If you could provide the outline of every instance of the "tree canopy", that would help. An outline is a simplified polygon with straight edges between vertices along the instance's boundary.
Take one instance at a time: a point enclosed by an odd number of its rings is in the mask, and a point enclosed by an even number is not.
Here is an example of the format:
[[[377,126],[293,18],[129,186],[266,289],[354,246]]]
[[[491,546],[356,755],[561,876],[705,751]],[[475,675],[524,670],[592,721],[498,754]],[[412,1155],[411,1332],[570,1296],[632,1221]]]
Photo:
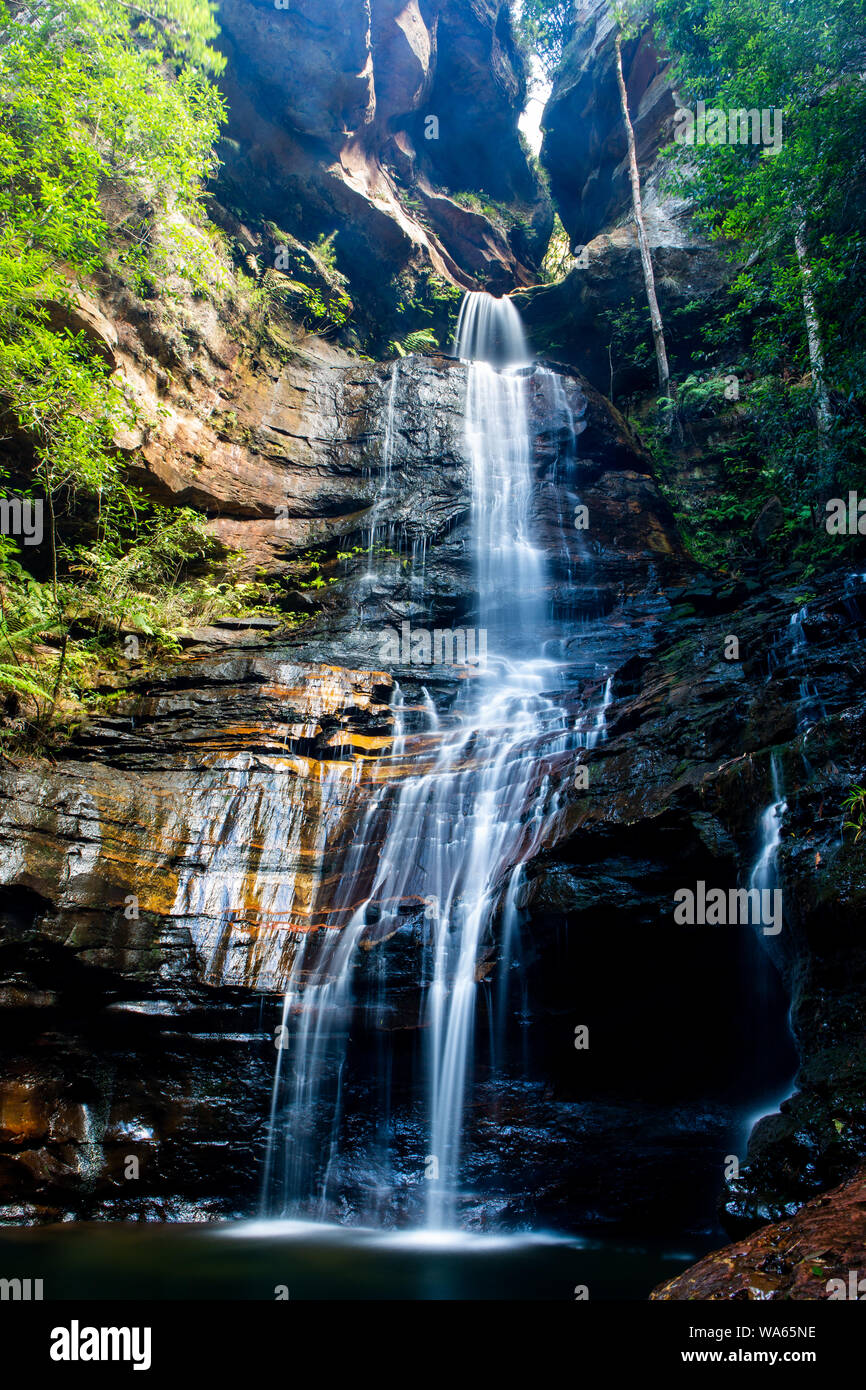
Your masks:
[[[728,311],[708,330],[717,347],[743,342],[743,365],[760,376],[751,405],[776,483],[805,508],[821,508],[826,494],[863,480],[866,390],[866,263],[863,228],[866,205],[866,87],[862,75],[866,44],[865,0],[710,0],[656,0],[655,25],[673,56],[680,99],[729,112],[738,109],[776,112],[782,128],[778,145],[726,141],[677,146],[675,183],[692,201],[699,224],[728,251],[737,268]]]
[[[516,31],[530,51],[537,56],[547,77],[552,78],[561,60],[565,46],[573,30],[576,12],[575,0],[515,0],[515,23]]]
[[[67,629],[65,602],[87,573],[96,585],[110,557],[118,558],[133,539],[142,502],[124,485],[113,438],[118,426],[131,421],[134,410],[100,354],[57,308],[74,303],[78,288],[110,266],[137,283],[200,273],[201,243],[189,231],[203,220],[204,185],[216,168],[214,145],[225,111],[212,78],[223,62],[210,43],[217,31],[209,0],[152,0],[146,11],[122,0],[40,0],[36,5],[0,4],[0,406],[7,438],[19,438],[32,452],[33,472],[13,478],[15,495],[28,493],[48,508],[52,575],[47,593],[21,563],[21,553],[12,536],[0,537],[3,661],[0,667],[0,687],[20,691],[39,685],[36,675],[22,673],[21,639],[27,635]],[[55,521],[61,499],[92,496],[96,510],[95,535],[64,563]],[[67,592],[63,582],[77,570],[80,579]],[[190,531],[191,519],[180,518],[181,531]],[[167,516],[162,529],[177,525]]]

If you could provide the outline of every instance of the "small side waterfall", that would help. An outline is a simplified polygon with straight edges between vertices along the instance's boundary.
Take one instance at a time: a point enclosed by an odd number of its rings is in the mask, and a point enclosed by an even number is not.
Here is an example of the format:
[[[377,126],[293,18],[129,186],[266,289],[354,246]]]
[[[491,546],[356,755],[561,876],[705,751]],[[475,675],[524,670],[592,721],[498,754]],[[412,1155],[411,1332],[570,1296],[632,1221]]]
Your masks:
[[[770,890],[776,888],[776,873],[775,864],[778,847],[781,841],[781,828],[787,805],[782,787],[781,770],[778,756],[774,751],[770,764],[773,799],[762,813],[759,830],[760,836],[760,848],[749,879],[749,889]]]
[[[589,749],[595,748],[599,742],[606,738],[607,730],[607,712],[612,702],[613,678],[609,676],[604,685],[601,702],[595,714],[593,726],[584,734],[584,746]]]
[[[787,805],[783,784],[781,762],[775,750],[770,760],[772,798],[761,814],[758,829],[758,847],[748,879],[748,890],[757,890],[765,901],[780,888],[776,862]],[[754,1029],[759,1062],[763,1064],[766,1058],[777,1056],[783,1042],[768,1021],[773,1012],[774,992],[777,988],[772,960],[775,949],[775,938],[766,938],[758,929],[762,945],[751,965],[755,1007]],[[743,1117],[742,1142],[746,1146],[754,1126],[765,1116],[775,1113],[794,1089],[795,1075],[793,1069],[779,1087],[778,1078],[771,1090],[767,1089],[757,1108]]]
[[[808,644],[805,629],[808,611],[804,604],[795,611],[768,656],[768,680],[797,680],[796,721],[803,761],[807,766],[805,749],[811,727],[825,712],[823,702],[813,683],[802,675],[803,657]],[[748,880],[748,888],[760,893],[765,901],[781,890],[777,862],[788,803],[780,754],[775,750],[771,753],[769,766],[771,797],[761,813],[757,829],[757,847]],[[766,938],[762,933],[763,949],[758,957],[755,972],[755,986],[760,1052],[764,1055],[779,1046],[779,1041],[762,1022],[767,1013],[774,986],[772,958],[778,959],[778,946],[774,938]],[[796,1078],[792,1073],[788,1082],[768,1095],[760,1107],[746,1118],[744,1137],[746,1142],[753,1127],[761,1118],[776,1111],[793,1089]]]
[[[400,359],[396,358],[392,365],[385,407],[385,424],[381,463],[377,491],[367,535],[368,578],[373,579],[376,549],[384,540],[390,540],[390,525],[382,519],[390,500],[395,439],[395,407],[400,371]]]
[[[807,742],[812,725],[826,715],[825,704],[813,681],[804,675],[803,661],[808,645],[806,626],[808,619],[808,604],[803,604],[794,611],[779,638],[770,649],[768,656],[768,682],[778,678],[797,681],[796,725],[801,741],[801,754],[805,763]],[[776,887],[775,863],[778,847],[781,841],[781,829],[787,806],[781,763],[777,752],[772,752],[770,760],[772,798],[762,813],[759,825],[759,850],[749,878],[749,888],[772,889]]]
[[[407,904],[423,904],[422,1023],[428,1141],[420,1172],[426,1180],[426,1223],[431,1229],[452,1228],[458,1217],[465,1100],[472,1069],[478,967],[498,912],[504,921],[502,953],[507,965],[521,869],[541,846],[560,808],[559,783],[545,770],[556,756],[603,739],[612,682],[605,680],[600,707],[573,721],[559,697],[563,668],[544,654],[549,612],[547,560],[533,533],[534,480],[528,403],[529,357],[519,317],[510,301],[471,293],[462,308],[455,351],[466,365],[466,437],[472,472],[471,534],[479,629],[488,658],[459,683],[456,705],[442,717],[425,691],[426,728],[403,735],[398,717],[389,762],[402,771],[395,787],[373,782],[359,831],[341,868],[335,906],[344,923],[310,963],[306,939],[296,954],[282,1014],[287,1066],[278,1052],[263,1202],[264,1212],[310,1216],[333,1204],[332,1176],[339,1131],[353,975],[361,945],[382,941],[399,928]],[[392,378],[385,438],[386,456],[393,440],[395,374]],[[370,1159],[380,1190],[388,1185],[387,1156]]]

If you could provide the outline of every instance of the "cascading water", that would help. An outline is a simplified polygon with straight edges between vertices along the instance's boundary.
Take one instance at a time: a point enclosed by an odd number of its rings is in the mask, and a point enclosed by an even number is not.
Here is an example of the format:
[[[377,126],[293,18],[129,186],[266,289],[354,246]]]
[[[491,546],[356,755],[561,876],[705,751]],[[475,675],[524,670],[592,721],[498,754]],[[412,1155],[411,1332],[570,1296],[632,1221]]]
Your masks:
[[[776,887],[775,863],[778,847],[781,841],[781,826],[787,806],[781,783],[781,772],[777,755],[773,752],[770,765],[773,799],[762,814],[760,824],[760,848],[750,876],[749,889],[772,890]]]
[[[368,579],[373,579],[376,549],[381,543],[391,541],[391,529],[387,521],[382,521],[390,498],[395,438],[395,408],[400,371],[400,358],[393,361],[385,408],[385,423],[380,472],[376,499],[372,508],[367,538]]]
[[[811,727],[814,722],[825,717],[825,705],[813,681],[803,674],[802,664],[808,645],[805,627],[808,616],[808,605],[802,605],[792,613],[786,628],[768,652],[768,682],[777,677],[798,679],[798,698],[796,704],[797,729],[802,738],[802,757],[806,759],[805,749]],[[776,885],[775,861],[781,838],[781,828],[787,805],[779,756],[774,751],[770,760],[772,799],[762,813],[759,826],[759,851],[749,879],[749,889],[774,889]]]
[[[770,760],[772,798],[761,814],[758,830],[758,848],[748,880],[748,888],[759,892],[765,901],[778,889],[777,857],[787,804],[782,781],[782,767],[775,751]],[[784,1045],[769,1022],[774,984],[774,971],[766,945],[766,938],[761,937],[766,947],[758,954],[753,967],[753,982],[756,1010],[756,1036],[761,1057]],[[754,1126],[765,1116],[774,1113],[790,1094],[794,1085],[794,1075],[767,1095],[757,1108],[744,1117],[742,1136],[746,1144]]]
[[[519,313],[513,303],[507,298],[496,299],[486,293],[470,292],[464,298],[459,315],[455,340],[455,354],[466,362],[488,364],[493,367],[512,367],[528,366],[531,358]]]
[[[609,676],[604,685],[601,703],[596,713],[594,725],[584,736],[584,743],[587,748],[592,749],[606,736],[607,711],[612,701],[613,678]]]
[[[787,625],[768,653],[768,682],[776,678],[785,680],[798,679],[798,697],[796,705],[797,729],[801,737],[801,756],[808,767],[805,749],[813,722],[825,715],[824,704],[813,682],[802,675],[802,663],[808,644],[804,626],[809,612],[804,604],[792,613]],[[782,830],[788,806],[780,757],[774,750],[770,758],[771,799],[763,809],[758,824],[757,849],[748,880],[748,889],[761,893],[765,900],[779,890],[778,853],[782,840]],[[777,948],[774,943],[764,940],[766,949],[759,957],[756,971],[755,992],[759,1015],[765,1016],[773,987],[771,956]],[[747,1116],[745,1124],[746,1137],[760,1118],[775,1112],[792,1091],[795,1077],[764,1101],[760,1108]],[[765,1030],[760,1043],[763,1052],[779,1045],[779,1040]]]
[[[460,315],[455,353],[466,363],[466,437],[472,472],[471,536],[479,629],[488,659],[461,679],[455,706],[442,718],[425,690],[426,727],[419,733],[396,732],[389,763],[402,771],[395,787],[374,783],[352,850],[342,865],[333,913],[344,923],[310,961],[306,937],[295,956],[282,1014],[286,1046],[278,1052],[263,1200],[264,1211],[295,1215],[323,1213],[337,1196],[331,1185],[340,1124],[343,1073],[358,947],[385,939],[399,927],[401,906],[424,903],[423,1000],[427,1150],[424,1156],[427,1227],[451,1228],[457,1219],[464,1106],[472,1066],[477,970],[498,910],[503,917],[503,958],[508,960],[521,868],[540,848],[559,809],[559,787],[549,771],[551,757],[595,744],[603,734],[612,683],[605,683],[602,704],[575,725],[559,696],[562,668],[543,654],[549,605],[546,557],[533,538],[533,471],[528,409],[529,356],[518,314],[509,300],[470,293]],[[371,1164],[380,1196],[388,1182],[387,1135]],[[385,448],[391,450],[396,373],[391,382]]]

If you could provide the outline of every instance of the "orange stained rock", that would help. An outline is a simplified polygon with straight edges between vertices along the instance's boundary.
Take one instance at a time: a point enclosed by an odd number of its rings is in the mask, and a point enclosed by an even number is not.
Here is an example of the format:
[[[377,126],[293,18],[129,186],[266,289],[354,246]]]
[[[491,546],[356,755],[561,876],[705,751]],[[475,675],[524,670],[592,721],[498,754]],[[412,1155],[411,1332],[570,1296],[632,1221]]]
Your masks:
[[[22,1083],[5,1082],[0,1090],[0,1141],[21,1143],[44,1135],[48,1131],[49,1123],[46,1107],[35,1091]]]
[[[367,750],[373,750],[382,749],[394,743],[394,735],[362,735],[346,730],[338,730],[327,741],[326,746],[331,747],[349,746]]]

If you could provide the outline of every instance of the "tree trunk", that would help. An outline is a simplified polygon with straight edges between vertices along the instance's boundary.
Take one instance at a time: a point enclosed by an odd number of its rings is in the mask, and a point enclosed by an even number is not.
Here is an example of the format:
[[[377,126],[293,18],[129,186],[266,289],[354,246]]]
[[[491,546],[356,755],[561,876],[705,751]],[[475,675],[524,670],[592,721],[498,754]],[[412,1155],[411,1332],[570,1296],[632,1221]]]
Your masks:
[[[660,394],[664,397],[671,397],[670,376],[663,326],[656,293],[654,274],[643,212],[634,132],[630,116],[622,62],[622,33],[618,31],[615,42],[616,66],[622,113],[627,135],[628,156],[633,208],[647,300],[649,308],[658,374]],[[673,421],[668,411],[668,429]]]
[[[65,666],[68,642],[68,631],[64,630],[62,638],[61,647],[55,681],[49,705],[42,715],[40,721],[45,729],[47,729],[56,707]]]
[[[806,239],[806,223],[803,217],[797,225],[794,240],[799,269],[812,380],[816,396],[816,419],[819,430],[824,433],[829,430],[831,422],[831,410],[828,390],[826,385],[824,357],[820,327],[811,286],[811,268],[808,263]]]

